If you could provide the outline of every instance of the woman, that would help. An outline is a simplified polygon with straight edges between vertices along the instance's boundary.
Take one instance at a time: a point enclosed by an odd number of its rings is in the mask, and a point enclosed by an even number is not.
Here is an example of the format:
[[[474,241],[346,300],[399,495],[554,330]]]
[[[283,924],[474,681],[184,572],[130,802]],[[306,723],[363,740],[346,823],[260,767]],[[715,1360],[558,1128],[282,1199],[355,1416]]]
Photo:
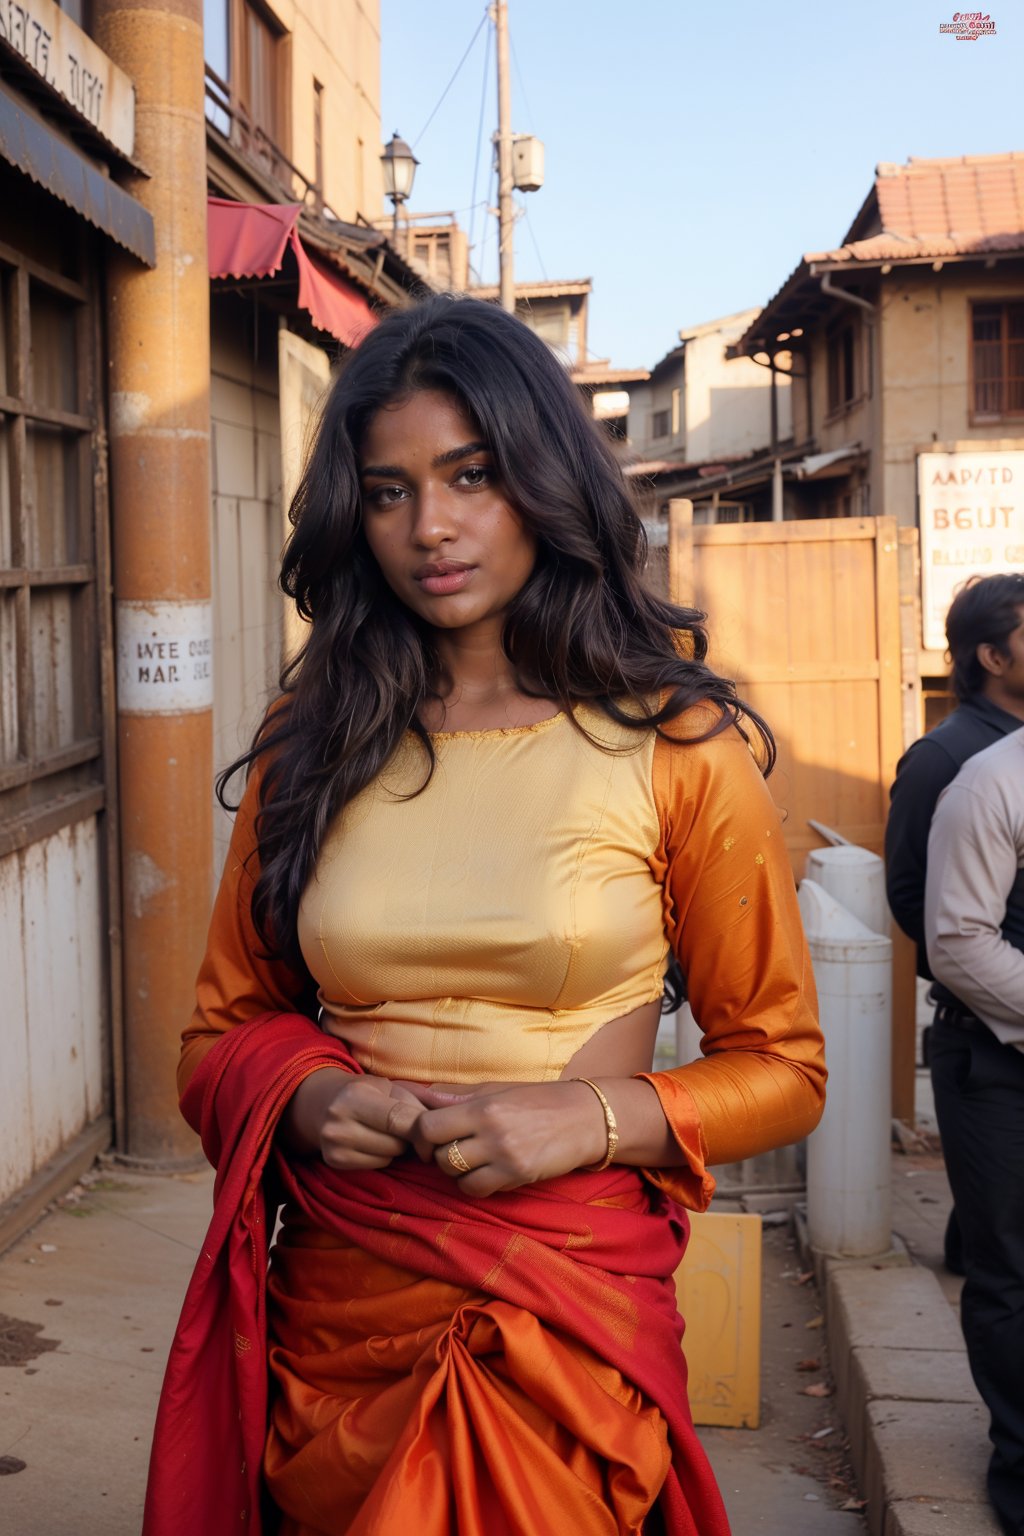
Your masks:
[[[672,1277],[686,1243],[685,1207],[705,1209],[714,1186],[705,1164],[742,1158],[807,1134],[821,1113],[824,1073],[807,958],[778,818],[740,722],[747,719],[771,762],[771,736],[706,665],[701,616],[655,598],[641,584],[645,539],[615,462],[550,350],[518,321],[478,301],[440,297],[388,318],[358,347],[331,393],[295,504],[281,581],[311,627],[244,765],[250,767],[181,1061],[182,1106],[219,1170],[214,1220],[184,1308],[161,1401],[147,1504],[147,1535],[267,1528],[292,1536],[404,1533],[540,1536],[549,1531],[725,1536],[725,1511],[689,1419]],[[670,946],[704,1033],[705,1059],[671,1072],[649,1072]],[[267,1278],[265,1184],[285,1209]]]

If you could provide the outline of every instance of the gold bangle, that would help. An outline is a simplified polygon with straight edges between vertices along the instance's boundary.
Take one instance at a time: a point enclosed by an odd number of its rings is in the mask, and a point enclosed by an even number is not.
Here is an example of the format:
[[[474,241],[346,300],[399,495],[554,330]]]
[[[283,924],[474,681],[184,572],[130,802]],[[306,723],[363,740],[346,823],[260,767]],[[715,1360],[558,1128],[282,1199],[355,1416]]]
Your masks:
[[[598,1085],[589,1079],[580,1077],[573,1080],[585,1084],[593,1090],[600,1102],[604,1113],[607,1136],[607,1148],[603,1160],[596,1164],[585,1167],[580,1171],[601,1172],[610,1165],[617,1150],[620,1138],[616,1118],[609,1102],[604,1093]]]

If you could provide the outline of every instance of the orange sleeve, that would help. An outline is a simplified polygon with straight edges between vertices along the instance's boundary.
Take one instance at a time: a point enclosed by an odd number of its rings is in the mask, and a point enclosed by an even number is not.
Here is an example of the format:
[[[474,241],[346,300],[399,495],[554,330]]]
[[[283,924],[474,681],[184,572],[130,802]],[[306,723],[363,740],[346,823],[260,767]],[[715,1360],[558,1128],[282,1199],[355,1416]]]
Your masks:
[[[737,1161],[802,1138],[817,1125],[824,1103],[825,1066],[813,975],[797,902],[795,884],[777,810],[759,768],[740,732],[731,726],[716,737],[697,744],[656,741],[652,782],[662,837],[650,864],[663,889],[666,931],[686,977],[690,1005],[703,1034],[703,1059],[668,1071],[642,1075],[654,1087],[685,1160],[683,1167],[650,1171],[647,1177],[687,1206],[705,1209],[715,1186],[706,1166]],[[679,734],[699,732],[708,715],[691,711]]]
[[[259,872],[255,820],[259,810],[260,762],[251,772],[235,820],[231,841],[211,920],[206,951],[197,979],[195,1011],[183,1037],[177,1077],[179,1097],[208,1050],[225,1031],[256,1016],[274,1011],[313,1013],[316,1007],[315,986],[307,973],[295,971],[281,959],[270,957],[254,926],[251,910],[251,896]]]

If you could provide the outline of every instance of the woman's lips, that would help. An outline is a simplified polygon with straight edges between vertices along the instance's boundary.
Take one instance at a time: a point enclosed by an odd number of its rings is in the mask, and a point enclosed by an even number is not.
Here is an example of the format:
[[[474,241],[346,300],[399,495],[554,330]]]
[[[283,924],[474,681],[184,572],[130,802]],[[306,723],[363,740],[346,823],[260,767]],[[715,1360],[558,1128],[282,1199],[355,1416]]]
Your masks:
[[[451,571],[421,576],[416,578],[423,589],[433,595],[448,595],[462,590],[467,584],[473,573],[473,567],[465,567]]]

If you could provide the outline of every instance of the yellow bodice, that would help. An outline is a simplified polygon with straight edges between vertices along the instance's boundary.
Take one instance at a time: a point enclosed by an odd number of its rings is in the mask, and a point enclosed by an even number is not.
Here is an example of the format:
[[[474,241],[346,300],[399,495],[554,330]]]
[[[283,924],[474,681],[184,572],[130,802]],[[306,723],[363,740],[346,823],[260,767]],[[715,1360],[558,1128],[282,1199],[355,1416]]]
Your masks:
[[[343,810],[330,830],[299,912],[302,953],[319,989],[323,1027],[344,1039],[368,1073],[425,1081],[548,1080],[558,1078],[574,1054],[601,1025],[661,996],[667,948],[662,891],[648,863],[659,842],[659,825],[651,784],[655,735],[625,730],[590,710],[576,716],[611,751],[592,744],[564,714],[526,728],[436,734],[436,770],[423,792],[427,756],[410,734],[386,770]]]

